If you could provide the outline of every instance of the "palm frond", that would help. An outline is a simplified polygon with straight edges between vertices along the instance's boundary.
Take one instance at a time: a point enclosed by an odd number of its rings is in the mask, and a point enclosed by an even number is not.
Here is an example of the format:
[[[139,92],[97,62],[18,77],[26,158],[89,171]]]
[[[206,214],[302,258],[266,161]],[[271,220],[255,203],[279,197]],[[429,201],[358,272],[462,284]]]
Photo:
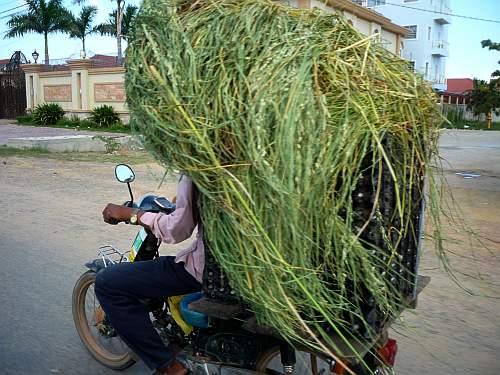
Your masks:
[[[13,38],[17,37],[22,36],[28,33],[43,33],[43,29],[42,25],[38,22],[37,18],[28,13],[24,15],[20,15],[14,16],[6,23],[9,29],[3,38]]]

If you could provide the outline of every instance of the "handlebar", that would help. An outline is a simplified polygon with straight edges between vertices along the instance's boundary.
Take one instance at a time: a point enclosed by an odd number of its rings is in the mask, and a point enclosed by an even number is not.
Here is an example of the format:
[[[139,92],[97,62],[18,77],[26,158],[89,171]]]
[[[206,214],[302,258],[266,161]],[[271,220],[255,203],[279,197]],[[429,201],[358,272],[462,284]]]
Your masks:
[[[129,201],[124,202],[123,206],[127,207],[140,209],[142,211],[156,213],[162,212],[163,213],[169,214],[175,211],[176,206],[172,203],[166,198],[153,195],[145,195],[140,201],[138,205]]]

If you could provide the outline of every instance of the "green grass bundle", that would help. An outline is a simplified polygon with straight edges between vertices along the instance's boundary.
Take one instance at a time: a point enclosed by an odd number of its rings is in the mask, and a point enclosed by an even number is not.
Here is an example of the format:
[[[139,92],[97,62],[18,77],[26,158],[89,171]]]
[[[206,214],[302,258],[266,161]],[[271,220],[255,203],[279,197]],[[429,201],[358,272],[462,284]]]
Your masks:
[[[367,37],[353,29],[341,15],[293,9],[269,0],[158,1],[144,0],[135,33],[128,48],[126,82],[127,96],[137,129],[145,138],[146,144],[167,166],[190,174],[199,188],[206,241],[234,287],[255,312],[258,322],[276,327],[288,340],[328,352],[336,345],[331,339],[331,331],[349,341],[346,314],[360,317],[360,300],[352,297],[367,291],[388,316],[397,314],[402,300],[378,270],[381,265],[387,267],[397,260],[398,242],[411,231],[416,237],[418,229],[408,223],[414,199],[405,186],[419,186],[423,170],[434,153],[438,116],[431,88],[413,73],[408,63],[385,50],[374,37]],[[384,259],[362,239],[363,226],[356,228],[352,195],[362,174],[371,174],[376,179],[379,165],[385,165],[391,174],[397,199],[394,214],[402,224],[400,231],[381,227],[382,234],[391,238],[390,259]],[[383,142],[388,139],[397,151],[396,158],[388,154]],[[379,220],[381,213],[376,199],[370,220]]]

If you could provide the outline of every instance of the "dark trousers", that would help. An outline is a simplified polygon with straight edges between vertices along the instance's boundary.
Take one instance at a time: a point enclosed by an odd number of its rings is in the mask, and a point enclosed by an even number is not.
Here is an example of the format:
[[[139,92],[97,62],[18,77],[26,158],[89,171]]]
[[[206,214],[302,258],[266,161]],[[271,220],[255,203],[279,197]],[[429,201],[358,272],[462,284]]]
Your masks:
[[[105,268],[97,273],[95,285],[95,293],[111,324],[116,330],[125,343],[152,369],[160,369],[169,365],[174,359],[173,353],[163,343],[158,333],[153,327],[148,311],[140,301],[141,299],[171,296],[192,293],[201,290],[201,284],[185,270],[184,263],[175,263],[175,257],[160,257],[151,261],[143,261],[135,263],[122,263]]]

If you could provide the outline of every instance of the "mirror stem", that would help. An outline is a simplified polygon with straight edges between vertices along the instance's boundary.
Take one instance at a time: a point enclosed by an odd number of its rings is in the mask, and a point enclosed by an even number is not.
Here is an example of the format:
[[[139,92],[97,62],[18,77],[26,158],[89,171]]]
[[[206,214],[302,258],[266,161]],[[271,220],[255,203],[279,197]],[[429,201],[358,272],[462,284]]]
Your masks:
[[[131,189],[130,184],[131,183],[127,182],[127,185],[129,192],[131,200],[130,207],[132,207],[134,203],[134,201],[133,194]]]

